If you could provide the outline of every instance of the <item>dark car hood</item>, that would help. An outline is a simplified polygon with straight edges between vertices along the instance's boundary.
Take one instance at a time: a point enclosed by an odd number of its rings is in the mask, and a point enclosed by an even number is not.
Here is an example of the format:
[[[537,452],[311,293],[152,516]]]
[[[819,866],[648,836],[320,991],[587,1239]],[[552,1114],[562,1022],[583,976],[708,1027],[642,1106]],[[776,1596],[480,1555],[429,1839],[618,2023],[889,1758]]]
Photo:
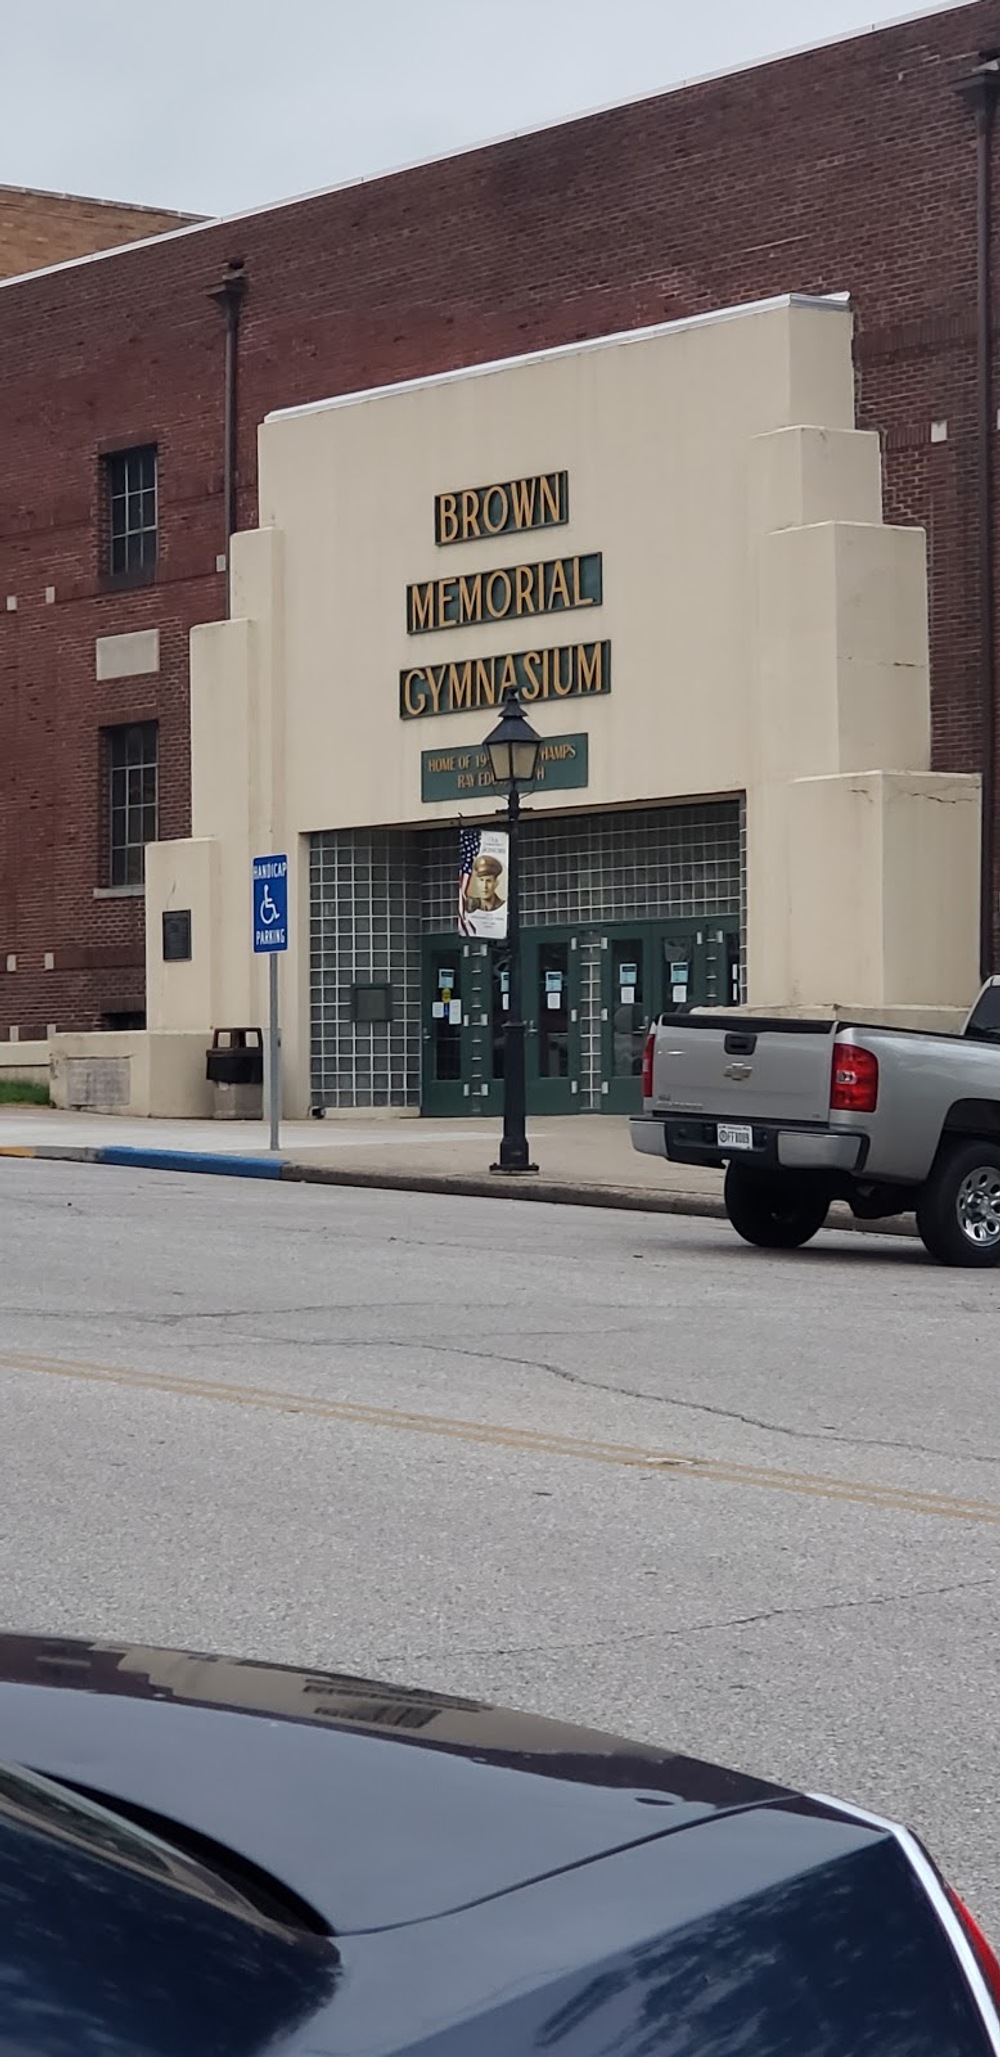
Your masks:
[[[718,1814],[776,1800],[782,1789],[682,1757],[531,1716],[510,1715],[472,1702],[317,1672],[147,1648],[0,1636],[0,1761],[21,1764],[179,1823],[236,1851],[310,1902],[340,1935],[387,1928],[434,1917]]]

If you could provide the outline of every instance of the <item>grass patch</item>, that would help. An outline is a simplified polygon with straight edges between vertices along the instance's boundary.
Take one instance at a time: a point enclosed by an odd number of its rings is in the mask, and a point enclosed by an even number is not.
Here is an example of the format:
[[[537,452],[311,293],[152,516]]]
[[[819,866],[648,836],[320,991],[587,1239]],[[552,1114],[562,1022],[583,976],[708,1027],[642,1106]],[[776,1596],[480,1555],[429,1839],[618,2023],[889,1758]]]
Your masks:
[[[0,1078],[0,1105],[11,1104],[50,1105],[49,1088],[44,1084],[28,1081]]]

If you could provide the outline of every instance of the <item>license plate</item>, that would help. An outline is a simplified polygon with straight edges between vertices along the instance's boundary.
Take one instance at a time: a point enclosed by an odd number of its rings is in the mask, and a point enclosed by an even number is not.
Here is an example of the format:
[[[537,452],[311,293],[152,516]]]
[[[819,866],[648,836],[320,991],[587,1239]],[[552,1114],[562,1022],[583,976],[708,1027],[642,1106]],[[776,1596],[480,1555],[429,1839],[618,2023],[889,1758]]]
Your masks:
[[[733,1125],[719,1124],[717,1128],[718,1147],[722,1149],[735,1150],[751,1150],[753,1146],[753,1133],[751,1125]]]

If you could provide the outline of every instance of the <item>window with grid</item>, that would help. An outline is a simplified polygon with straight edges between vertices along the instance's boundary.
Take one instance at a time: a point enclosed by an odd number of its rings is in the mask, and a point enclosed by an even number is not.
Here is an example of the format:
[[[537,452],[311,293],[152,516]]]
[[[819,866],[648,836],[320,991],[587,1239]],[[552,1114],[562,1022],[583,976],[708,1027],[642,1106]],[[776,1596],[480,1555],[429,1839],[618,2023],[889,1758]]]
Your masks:
[[[156,564],[158,533],[157,449],[154,445],[147,445],[112,454],[105,460],[108,509],[108,568],[112,575],[152,572]]]
[[[144,878],[144,848],[157,837],[158,777],[158,725],[150,721],[105,730],[109,842],[108,883],[112,886],[142,885]]]

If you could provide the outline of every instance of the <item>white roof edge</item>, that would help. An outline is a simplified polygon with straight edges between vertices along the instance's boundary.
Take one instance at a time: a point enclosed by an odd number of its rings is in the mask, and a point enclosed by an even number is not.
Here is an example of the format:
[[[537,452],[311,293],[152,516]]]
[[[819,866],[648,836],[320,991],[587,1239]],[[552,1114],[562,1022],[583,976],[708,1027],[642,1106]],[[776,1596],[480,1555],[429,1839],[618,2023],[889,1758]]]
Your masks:
[[[552,130],[706,85],[889,32],[968,7],[970,0],[932,0],[932,4],[916,7],[912,13],[856,28],[745,60],[721,70],[692,75],[644,93],[591,106],[523,129],[514,129],[382,169],[244,209],[230,215],[211,216],[153,236],[1,279],[0,290],[67,270],[97,263],[170,240],[240,224],[275,212],[498,147]]]
[[[23,198],[33,198],[77,203],[87,206],[169,217],[186,226],[202,225],[207,218],[189,209],[175,208],[96,195],[14,184],[0,181],[0,197],[10,194]]]
[[[633,344],[684,331],[797,306],[829,312],[842,312],[850,310],[850,293],[844,292],[820,296],[792,293],[741,304],[660,323],[586,339],[409,379],[270,411],[263,419],[264,425],[422,390],[495,374],[584,353]]]

